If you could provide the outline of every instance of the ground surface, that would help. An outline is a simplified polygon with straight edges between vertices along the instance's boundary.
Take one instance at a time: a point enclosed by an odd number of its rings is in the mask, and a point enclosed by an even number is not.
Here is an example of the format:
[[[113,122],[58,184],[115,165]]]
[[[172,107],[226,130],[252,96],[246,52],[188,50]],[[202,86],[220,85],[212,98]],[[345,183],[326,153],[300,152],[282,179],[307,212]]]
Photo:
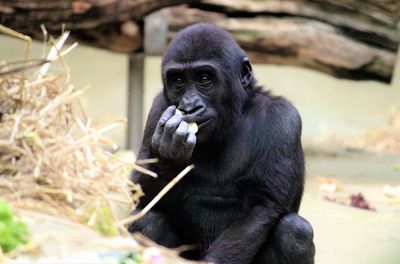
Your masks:
[[[393,200],[384,197],[383,188],[385,184],[395,186],[400,185],[400,174],[393,169],[394,165],[400,162],[400,155],[378,155],[363,153],[342,153],[334,155],[310,155],[306,156],[307,168],[307,177],[306,188],[300,214],[309,220],[314,227],[316,250],[316,264],[400,264],[400,199]],[[46,256],[69,257],[66,263],[79,263],[83,256],[90,262],[93,258],[94,252],[101,252],[107,256],[113,252],[128,252],[126,245],[112,241],[107,241],[91,231],[78,228],[75,224],[71,224],[55,221],[50,217],[40,218],[41,216],[34,214],[39,218],[28,221],[32,228],[40,236],[38,240],[42,246],[40,249],[41,255]],[[337,197],[345,198],[354,193],[362,192],[371,205],[376,208],[376,212],[359,209],[324,200],[319,188],[320,178],[332,178],[343,183],[340,191],[336,193]],[[49,240],[53,243],[43,242]],[[393,204],[387,204],[390,200]],[[178,263],[174,261],[167,263]]]
[[[363,263],[392,264],[400,263],[400,203],[389,205],[388,199],[383,196],[383,188],[385,184],[400,185],[400,173],[394,171],[393,167],[396,163],[400,163],[400,155],[379,155],[363,153],[344,153],[337,155],[315,155],[307,157],[307,180],[306,189],[300,213],[311,222],[314,228],[316,248],[316,264],[323,264],[329,263],[352,264]],[[374,212],[349,207],[324,200],[318,189],[319,177],[328,177],[336,179],[344,184],[340,193],[342,197],[354,193],[362,192],[365,196],[378,211]]]

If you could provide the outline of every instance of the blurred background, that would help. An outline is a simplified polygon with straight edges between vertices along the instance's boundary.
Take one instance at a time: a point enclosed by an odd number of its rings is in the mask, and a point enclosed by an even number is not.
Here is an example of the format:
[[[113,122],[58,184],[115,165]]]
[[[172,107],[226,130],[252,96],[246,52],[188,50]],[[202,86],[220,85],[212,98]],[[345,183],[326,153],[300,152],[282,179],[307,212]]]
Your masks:
[[[307,184],[300,213],[314,225],[316,249],[316,263],[400,263],[400,103],[400,57],[398,53],[399,39],[400,3],[396,1],[360,1],[356,0],[340,1],[221,1],[110,1],[107,5],[99,1],[67,1],[70,9],[45,1],[34,1],[29,5],[24,1],[13,1],[0,5],[0,23],[35,38],[30,57],[40,58],[44,57],[41,24],[45,24],[49,32],[57,36],[63,23],[71,30],[73,38],[79,42],[79,46],[64,59],[70,70],[71,82],[78,87],[92,86],[82,97],[88,115],[96,126],[123,117],[128,118],[130,122],[106,134],[117,143],[120,149],[132,149],[136,152],[139,138],[154,96],[162,90],[160,68],[162,54],[172,36],[184,26],[201,21],[212,22],[229,30],[250,56],[258,83],[275,94],[284,96],[293,102],[300,112],[303,120],[303,144],[307,157]],[[0,34],[0,61],[24,60],[25,42]],[[40,13],[46,3],[46,13]]]

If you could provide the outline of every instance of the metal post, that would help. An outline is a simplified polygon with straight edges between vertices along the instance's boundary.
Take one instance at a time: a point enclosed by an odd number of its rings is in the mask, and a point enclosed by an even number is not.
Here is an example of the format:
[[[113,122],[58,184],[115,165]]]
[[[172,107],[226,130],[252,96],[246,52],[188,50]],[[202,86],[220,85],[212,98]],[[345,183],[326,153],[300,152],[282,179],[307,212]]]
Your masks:
[[[143,105],[144,83],[144,57],[145,57],[143,53],[133,53],[129,55],[128,99],[128,120],[127,143],[127,148],[134,151],[135,154],[137,154],[140,148],[143,130]]]
[[[142,126],[144,113],[143,109],[144,91],[144,63],[145,55],[161,55],[167,47],[167,25],[165,16],[163,12],[159,11],[151,14],[145,18],[144,33],[144,49],[145,53],[133,53],[129,55],[129,72],[128,95],[128,121],[127,148],[134,151],[137,155],[140,147],[143,130]]]

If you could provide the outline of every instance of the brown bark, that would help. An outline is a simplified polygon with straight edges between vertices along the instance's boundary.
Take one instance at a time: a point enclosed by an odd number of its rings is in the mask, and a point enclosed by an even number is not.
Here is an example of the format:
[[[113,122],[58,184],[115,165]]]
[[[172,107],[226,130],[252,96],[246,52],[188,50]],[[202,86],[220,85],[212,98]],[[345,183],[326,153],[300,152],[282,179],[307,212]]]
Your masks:
[[[250,56],[253,62],[292,65],[310,68],[339,77],[353,79],[371,79],[390,82],[396,59],[396,49],[389,46],[385,48],[363,42],[345,34],[336,27],[330,24],[304,17],[292,16],[278,18],[273,16],[237,17],[229,17],[221,12],[206,12],[196,8],[189,9],[182,6],[168,8],[164,10],[168,19],[168,25],[170,25],[170,38],[172,38],[175,32],[187,25],[202,21],[208,21],[221,26],[229,31]]]
[[[203,9],[216,10],[222,13],[232,16],[285,16],[303,17],[308,18],[326,23],[338,28],[346,35],[354,35],[354,38],[379,46],[393,50],[398,49],[399,39],[399,34],[397,30],[397,26],[400,21],[400,2],[396,0],[314,0],[279,1],[274,0],[266,1],[247,1],[225,0],[204,0],[196,5]]]
[[[190,5],[162,9],[167,18],[167,23],[170,37],[178,30],[190,24],[202,21],[213,22],[227,29],[248,53],[254,62],[296,65],[315,69],[335,76],[353,79],[370,79],[390,82],[392,75],[400,39],[398,28],[400,21],[400,1],[396,0],[270,0],[266,1],[244,0],[197,0],[190,1],[168,0],[161,1],[151,0],[66,0],[62,1],[42,0],[16,0],[12,1],[0,1],[0,23],[38,39],[43,38],[39,25],[43,23],[51,33],[58,35],[63,22],[77,40],[99,47],[121,52],[130,52],[143,48],[143,20],[146,15],[165,7],[185,3]]]
[[[0,23],[6,26],[25,34],[30,35],[39,40],[43,39],[43,34],[39,25],[43,24],[49,32],[58,36],[64,24],[67,29],[72,30],[72,36],[79,41],[83,41],[87,44],[119,52],[131,52],[142,47],[142,41],[141,22],[146,15],[152,12],[167,6],[191,2],[182,0],[165,0],[161,1],[155,0],[68,0],[59,1],[49,0],[14,0],[12,1],[4,0],[0,2]]]

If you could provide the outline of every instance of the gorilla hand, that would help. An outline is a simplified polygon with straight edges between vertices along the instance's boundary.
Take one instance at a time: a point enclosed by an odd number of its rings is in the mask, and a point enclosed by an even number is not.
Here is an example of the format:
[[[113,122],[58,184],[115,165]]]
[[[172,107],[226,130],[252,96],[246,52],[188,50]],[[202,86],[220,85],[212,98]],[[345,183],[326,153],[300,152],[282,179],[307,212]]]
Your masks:
[[[161,158],[175,161],[180,163],[188,161],[191,157],[194,148],[196,143],[196,137],[194,133],[189,131],[189,126],[187,122],[183,121],[183,118],[181,114],[175,114],[176,108],[175,106],[169,106],[164,112],[161,117],[157,124],[155,131],[152,138],[152,145],[153,149],[157,150]]]

